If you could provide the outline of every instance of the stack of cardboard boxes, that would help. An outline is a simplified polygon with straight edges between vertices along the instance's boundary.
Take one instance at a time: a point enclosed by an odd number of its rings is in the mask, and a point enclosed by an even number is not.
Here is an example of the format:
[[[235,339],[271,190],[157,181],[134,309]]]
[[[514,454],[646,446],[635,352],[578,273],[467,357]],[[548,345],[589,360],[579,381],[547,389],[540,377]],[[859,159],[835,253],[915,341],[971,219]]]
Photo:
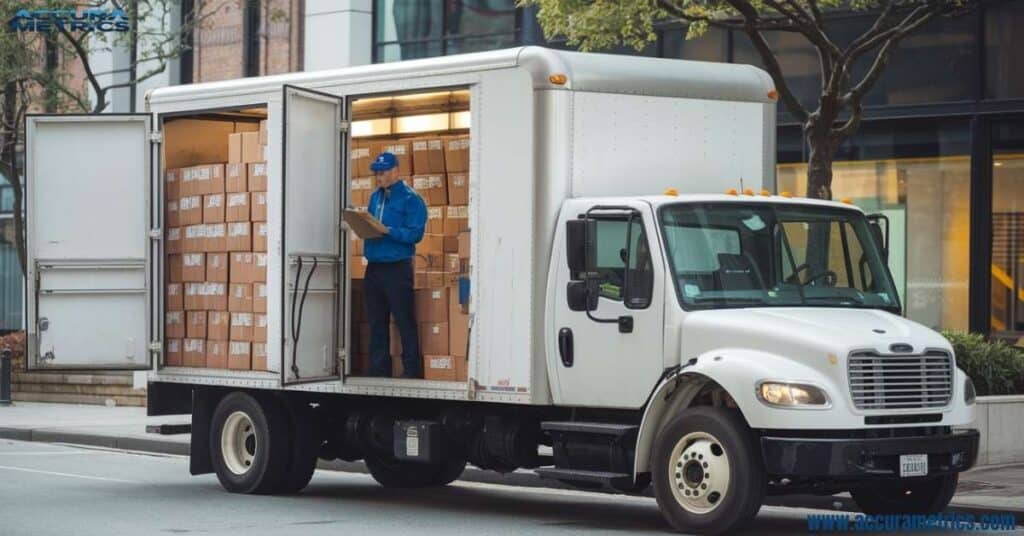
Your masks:
[[[166,342],[165,365],[245,370],[266,370],[267,311],[266,290],[267,212],[266,206],[267,174],[265,159],[266,125],[262,121],[259,130],[228,134],[228,162],[169,169],[165,171],[167,277],[165,338]]]
[[[425,380],[465,381],[467,377],[468,317],[465,299],[460,300],[460,279],[469,278],[469,240],[468,217],[469,189],[469,135],[458,135],[375,141],[354,140],[351,156],[351,205],[365,208],[375,187],[374,177],[368,173],[370,162],[381,152],[390,151],[398,157],[400,178],[417,191],[427,204],[428,216],[424,238],[416,247],[414,285],[416,318],[419,325],[419,337]],[[353,236],[350,273],[353,279],[353,334],[356,352],[353,367],[357,374],[367,371],[370,333],[366,320],[361,285],[366,266],[362,241]],[[396,327],[392,322],[390,340],[394,376],[401,374],[401,342]]]

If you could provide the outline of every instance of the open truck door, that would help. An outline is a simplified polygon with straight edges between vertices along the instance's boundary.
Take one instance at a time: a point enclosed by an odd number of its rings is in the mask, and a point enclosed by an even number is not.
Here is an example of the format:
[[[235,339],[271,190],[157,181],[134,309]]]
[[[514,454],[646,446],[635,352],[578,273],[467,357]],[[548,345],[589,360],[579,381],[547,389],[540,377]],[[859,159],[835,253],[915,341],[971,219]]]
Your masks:
[[[136,370],[152,368],[152,354],[159,351],[160,327],[152,324],[153,287],[153,258],[159,258],[160,235],[152,208],[153,145],[159,138],[153,133],[149,114],[129,115],[29,115],[26,120],[26,193],[27,283],[26,288],[27,368],[40,370],[77,369]]]
[[[343,309],[344,279],[342,256],[341,210],[345,179],[347,115],[343,97],[286,85],[283,89],[283,135],[284,157],[282,181],[283,185],[284,225],[282,247],[283,306],[282,383],[287,384],[332,380],[340,378],[339,359],[344,342],[344,324],[346,313]]]

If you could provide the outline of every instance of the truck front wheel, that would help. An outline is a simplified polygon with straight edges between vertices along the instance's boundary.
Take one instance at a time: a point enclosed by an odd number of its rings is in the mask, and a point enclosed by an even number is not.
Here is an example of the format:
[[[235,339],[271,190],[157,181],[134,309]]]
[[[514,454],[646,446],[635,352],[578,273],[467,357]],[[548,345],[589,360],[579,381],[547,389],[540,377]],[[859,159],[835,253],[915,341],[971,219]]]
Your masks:
[[[233,392],[222,399],[214,411],[211,423],[210,452],[213,467],[222,486],[228,491],[236,493],[275,493],[279,490],[285,478],[289,460],[289,445],[286,420],[279,404],[273,399],[260,400],[245,392]]]
[[[864,513],[871,515],[900,514],[933,514],[942,512],[954,496],[958,482],[958,473],[928,478],[920,478],[882,481],[851,489],[850,493],[855,502]]]
[[[714,407],[696,407],[685,410],[668,423],[658,436],[652,452],[652,477],[655,494],[660,510],[671,526],[679,531],[692,531],[705,534],[718,534],[731,532],[751,520],[760,508],[766,489],[765,475],[759,453],[750,430],[737,412]]]

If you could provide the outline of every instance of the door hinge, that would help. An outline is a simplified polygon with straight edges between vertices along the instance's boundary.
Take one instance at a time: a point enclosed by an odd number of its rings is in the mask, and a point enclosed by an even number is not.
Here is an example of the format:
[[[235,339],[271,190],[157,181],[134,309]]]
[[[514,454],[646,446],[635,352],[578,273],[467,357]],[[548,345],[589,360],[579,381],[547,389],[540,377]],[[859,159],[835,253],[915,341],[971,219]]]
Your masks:
[[[151,341],[148,346],[148,351],[156,353],[162,353],[163,349],[163,345],[161,341]]]
[[[156,228],[150,229],[147,233],[148,237],[155,240],[161,240],[163,237],[162,228]]]
[[[347,132],[349,131],[351,126],[351,122],[348,120],[341,120],[339,126],[340,131],[343,132]]]
[[[151,143],[158,144],[162,143],[163,139],[162,132],[158,131],[152,131],[149,135],[149,139]]]

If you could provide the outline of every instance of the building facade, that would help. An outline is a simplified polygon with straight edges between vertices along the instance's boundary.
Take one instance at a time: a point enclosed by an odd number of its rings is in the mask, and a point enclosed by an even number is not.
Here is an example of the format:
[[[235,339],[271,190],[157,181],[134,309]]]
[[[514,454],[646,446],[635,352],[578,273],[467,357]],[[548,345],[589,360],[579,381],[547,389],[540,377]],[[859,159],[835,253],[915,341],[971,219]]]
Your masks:
[[[833,193],[869,211],[886,213],[891,224],[891,266],[907,316],[933,328],[979,331],[1020,343],[1024,334],[1024,74],[1019,58],[1024,40],[1024,1],[993,2],[969,16],[935,21],[904,40],[866,101],[865,119],[856,135],[840,149],[834,169]],[[528,45],[566,48],[565,42],[544,39],[533,9],[516,8],[516,0],[231,0],[202,27],[182,34],[191,48],[164,72],[133,92],[119,90],[108,112],[141,111],[146,88],[163,85],[210,81],[302,70],[315,70]],[[756,64],[760,61],[743,33],[713,29],[699,39],[687,41],[682,25],[659,27],[656,41],[642,51],[620,48],[608,52],[678,59]],[[812,108],[819,84],[816,53],[796,35],[779,32],[768,37],[797,96]],[[798,194],[805,192],[807,148],[798,126],[780,103],[778,141],[778,188]],[[831,16],[827,30],[839,43],[851,41],[871,23],[871,15],[840,13]],[[196,8],[217,4],[210,0],[182,0],[178,21]],[[110,57],[114,68],[124,57]]]

